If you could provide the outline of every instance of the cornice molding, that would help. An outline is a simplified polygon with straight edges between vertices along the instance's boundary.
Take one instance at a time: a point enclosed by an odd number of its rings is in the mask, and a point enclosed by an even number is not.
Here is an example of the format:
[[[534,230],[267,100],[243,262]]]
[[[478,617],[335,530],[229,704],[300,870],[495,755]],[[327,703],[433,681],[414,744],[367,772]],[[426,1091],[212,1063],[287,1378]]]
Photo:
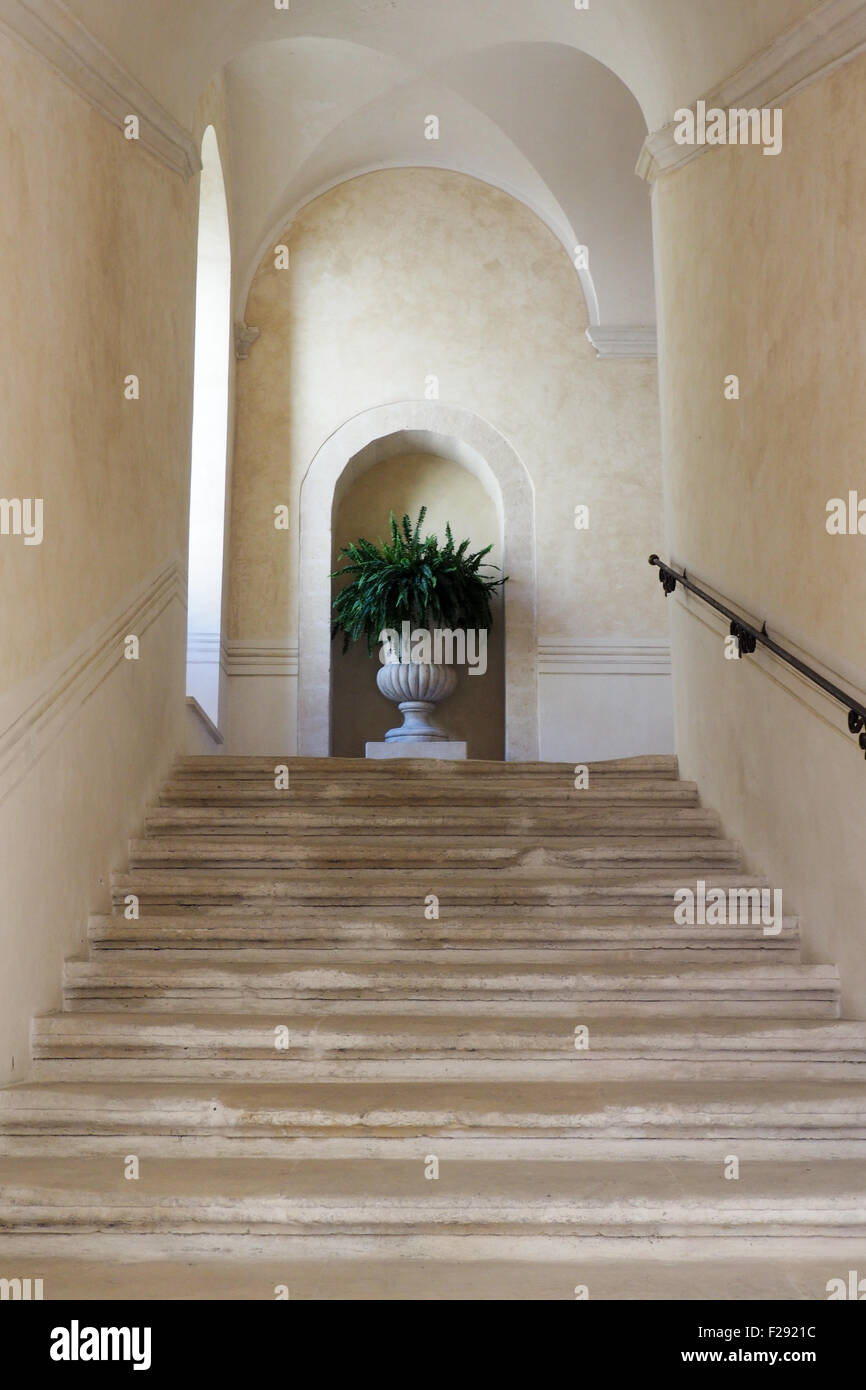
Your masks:
[[[0,27],[47,63],[57,75],[113,124],[121,128],[129,115],[136,115],[140,122],[140,144],[174,172],[187,179],[201,170],[201,159],[194,139],[70,12],[60,0],[0,0]]]
[[[227,674],[231,677],[297,677],[299,657],[298,648],[266,640],[236,640],[225,643]]]
[[[587,338],[595,349],[599,359],[641,359],[656,358],[658,354],[657,331],[654,325],[620,326],[591,325],[586,331]]]
[[[866,4],[861,0],[825,0],[824,4],[791,27],[703,98],[707,106],[723,109],[781,107],[802,90],[866,51]],[[672,121],[645,139],[637,165],[637,174],[649,183],[717,147],[706,145],[685,146],[677,144],[674,138],[676,122]]]
[[[561,675],[670,675],[671,667],[670,644],[666,639],[624,639],[585,641],[569,641],[554,638],[538,645],[538,674]],[[298,673],[298,648],[265,640],[256,641],[238,640],[226,643],[227,674],[231,677],[296,677]]]
[[[262,330],[248,325],[243,321],[236,321],[234,325],[234,339],[236,360],[243,361],[248,359],[250,350],[260,336]]]
[[[538,645],[538,675],[579,676],[619,675],[624,676],[671,676],[671,644],[665,639],[619,639],[610,640],[570,641],[553,639]]]

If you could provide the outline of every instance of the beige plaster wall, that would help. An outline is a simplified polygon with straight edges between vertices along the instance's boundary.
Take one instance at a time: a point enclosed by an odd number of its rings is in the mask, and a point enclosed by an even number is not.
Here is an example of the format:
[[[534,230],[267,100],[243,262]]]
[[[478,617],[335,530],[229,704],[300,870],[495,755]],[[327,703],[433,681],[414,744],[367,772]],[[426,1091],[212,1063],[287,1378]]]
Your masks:
[[[184,494],[184,460],[190,416],[189,360],[195,248],[196,188],[166,170],[53,76],[43,63],[0,34],[0,165],[4,331],[0,338],[0,415],[4,422],[3,497],[43,497],[45,537],[38,548],[2,537],[0,571],[4,599],[3,690],[34,673],[106,609],[106,596],[134,588],[162,559],[185,551],[187,516]],[[131,373],[140,378],[140,401],[124,399],[124,380]]]
[[[863,486],[866,427],[866,262],[862,253],[866,215],[866,61],[862,57],[800,94],[784,108],[784,153],[772,159],[751,148],[714,150],[658,183],[654,197],[662,345],[663,425],[667,472],[667,524],[673,558],[822,663],[854,689],[866,690],[866,537],[827,535],[826,502]],[[809,957],[839,962],[849,1006],[866,1017],[866,843],[862,815],[864,766],[841,709],[816,714],[795,694],[724,659],[721,633],[713,636],[680,606],[676,607],[674,661],[678,747],[684,774],[700,782],[706,801],[720,810],[730,831],[744,840],[751,859],[783,887],[789,909],[802,913]],[[740,375],[740,401],[725,401],[722,382],[727,374]]]
[[[297,645],[298,492],[305,472],[322,443],[350,417],[385,402],[423,398],[437,376],[440,400],[478,413],[506,436],[529,470],[537,501],[539,634],[545,642],[666,635],[667,619],[647,578],[646,556],[661,544],[662,520],[656,371],[654,362],[599,362],[585,336],[586,310],[575,269],[552,233],[523,205],[494,188],[459,174],[434,169],[377,171],[341,185],[308,205],[280,238],[290,249],[291,269],[277,270],[269,253],[254,280],[245,317],[262,332],[247,361],[239,365],[232,521],[229,638]],[[272,511],[281,502],[290,507],[290,532],[275,531]],[[590,506],[590,530],[578,532],[574,525],[575,506]]]
[[[361,537],[377,542],[389,538],[389,519],[392,509],[399,523],[405,513],[414,521],[422,505],[428,508],[422,534],[434,534],[445,544],[445,526],[449,521],[457,544],[469,537],[472,552],[494,545],[487,561],[501,572],[487,571],[489,579],[502,575],[497,510],[479,480],[458,464],[429,454],[414,454],[379,463],[354,480],[335,506],[333,565],[340,568],[339,552],[344,545]],[[342,657],[342,638],[337,637],[332,677],[333,751],[335,756],[363,757],[365,742],[382,740],[386,731],[402,722],[398,708],[379,693],[375,681],[379,658],[369,659],[364,641],[352,645]],[[469,757],[497,760],[504,757],[504,632],[502,603],[494,604],[494,624],[488,636],[487,672],[482,676],[469,676],[465,668],[458,668],[458,688],[436,717],[454,738],[467,741]],[[342,583],[334,580],[334,594]]]
[[[182,743],[184,731],[183,647],[197,181],[184,182],[123,135],[58,79],[42,62],[0,34],[0,282],[5,319],[0,344],[0,417],[3,421],[3,496],[44,499],[44,540],[27,548],[20,537],[0,536],[0,588],[3,594],[0,658],[0,864],[3,894],[0,934],[0,1080],[26,1068],[30,1016],[59,1003],[62,960],[82,939],[88,911],[105,904],[109,871],[122,864],[126,840]],[[63,677],[71,662],[99,653],[99,676],[82,705]],[[141,617],[139,661],[124,662],[113,625],[127,610]],[[149,607],[129,608],[171,564],[174,577]],[[129,373],[140,377],[140,401],[124,400],[124,380]]]

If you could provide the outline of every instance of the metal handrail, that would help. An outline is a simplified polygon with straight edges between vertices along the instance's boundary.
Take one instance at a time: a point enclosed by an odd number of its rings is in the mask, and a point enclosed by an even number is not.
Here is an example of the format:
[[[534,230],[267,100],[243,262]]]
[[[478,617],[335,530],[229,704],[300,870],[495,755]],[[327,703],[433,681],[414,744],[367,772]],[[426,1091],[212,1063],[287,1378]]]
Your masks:
[[[848,729],[854,735],[859,735],[858,743],[866,758],[866,706],[772,639],[767,630],[766,622],[758,629],[705,591],[691,580],[684,570],[679,573],[653,553],[648,562],[659,569],[659,578],[667,598],[673,593],[678,585],[694,594],[730,622],[730,634],[737,640],[740,657],[753,653],[759,643],[846,708],[848,712]]]

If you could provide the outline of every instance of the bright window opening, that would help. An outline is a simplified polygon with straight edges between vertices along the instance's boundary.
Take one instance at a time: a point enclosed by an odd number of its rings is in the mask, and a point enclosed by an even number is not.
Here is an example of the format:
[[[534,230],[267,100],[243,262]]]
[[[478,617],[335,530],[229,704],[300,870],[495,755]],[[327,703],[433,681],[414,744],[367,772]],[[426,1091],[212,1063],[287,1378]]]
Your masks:
[[[216,134],[212,126],[203,134],[198,243],[188,585],[187,693],[195,698],[215,725],[219,723],[225,513],[231,305],[231,254],[226,193]]]

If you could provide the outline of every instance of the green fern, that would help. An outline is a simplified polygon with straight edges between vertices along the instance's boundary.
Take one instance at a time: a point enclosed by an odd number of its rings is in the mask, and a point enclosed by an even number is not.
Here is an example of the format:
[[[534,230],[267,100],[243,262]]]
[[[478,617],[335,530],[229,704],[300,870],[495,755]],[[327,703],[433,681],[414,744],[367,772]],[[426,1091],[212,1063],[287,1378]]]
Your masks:
[[[333,600],[334,618],[331,637],[344,633],[343,652],[355,641],[366,636],[368,653],[373,655],[382,631],[408,621],[413,628],[442,629],[488,629],[493,625],[490,596],[505,584],[507,578],[490,578],[481,572],[497,568],[483,562],[493,546],[470,555],[468,538],[456,547],[450,525],[446,525],[446,543],[441,548],[436,535],[420,536],[428,508],[422,507],[414,526],[406,515],[399,526],[392,511],[390,518],[390,542],[376,544],[362,538],[340,550],[338,558],[347,562],[330,576],[348,581]]]

